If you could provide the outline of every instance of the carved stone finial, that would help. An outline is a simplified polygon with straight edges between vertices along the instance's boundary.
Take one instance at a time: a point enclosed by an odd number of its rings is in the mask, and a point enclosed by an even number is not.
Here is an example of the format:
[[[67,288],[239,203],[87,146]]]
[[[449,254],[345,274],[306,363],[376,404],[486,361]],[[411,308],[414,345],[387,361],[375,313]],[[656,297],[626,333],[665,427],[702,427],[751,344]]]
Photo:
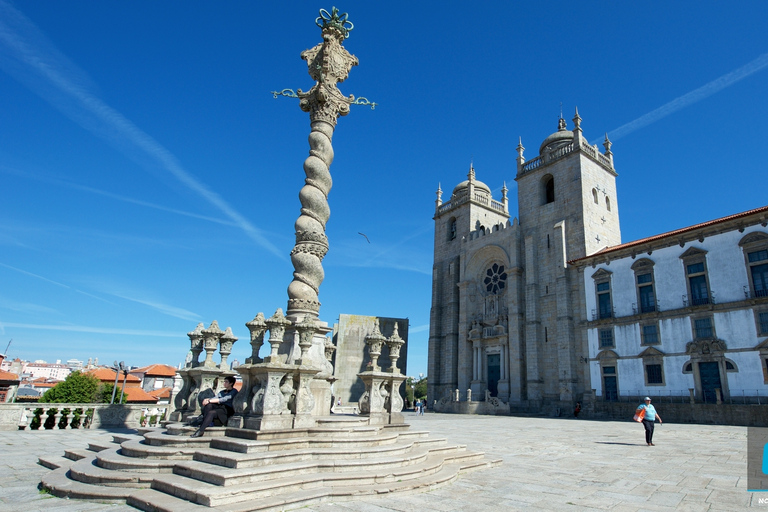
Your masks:
[[[206,352],[206,358],[203,364],[204,367],[215,368],[216,366],[213,360],[213,354],[218,346],[220,338],[224,335],[224,331],[221,331],[216,320],[214,320],[207,329],[202,330],[201,333],[204,339],[204,348]]]
[[[578,111],[578,107],[576,107],[575,110],[575,115],[573,119],[574,126],[574,130],[580,130],[580,124],[582,119],[579,115]]]
[[[305,360],[306,355],[312,344],[314,335],[317,330],[317,327],[315,322],[311,315],[305,315],[302,321],[294,325],[299,333],[299,345],[301,352],[300,359],[302,365]]]
[[[397,360],[399,359],[400,349],[405,342],[399,335],[397,322],[395,322],[393,333],[386,341],[387,347],[388,345],[391,364],[389,371],[393,373],[400,373],[400,370],[397,366]]]
[[[605,155],[609,156],[612,155],[611,149],[612,143],[609,139],[606,131],[605,135],[605,139],[603,145],[605,149]]]
[[[199,365],[199,356],[203,349],[203,337],[202,332],[204,329],[204,325],[201,321],[192,332],[186,333],[190,339],[192,356],[190,363],[190,367],[195,367]]]
[[[227,327],[224,333],[220,338],[219,342],[220,344],[220,350],[221,360],[219,368],[223,370],[228,370],[229,368],[227,360],[230,353],[234,344],[238,339],[233,333],[231,327]]]
[[[252,353],[250,357],[246,359],[246,364],[256,364],[262,362],[262,360],[259,356],[260,349],[264,341],[264,337],[267,327],[263,313],[259,312],[251,321],[245,324],[250,332],[250,343],[252,347]]]
[[[369,365],[372,371],[379,371],[380,369],[378,365],[378,358],[381,354],[382,345],[386,342],[386,338],[380,333],[379,320],[377,317],[374,323],[374,328],[370,335],[365,336],[365,342],[368,348],[370,359]]]
[[[274,315],[268,319],[264,320],[270,332],[269,342],[271,346],[271,350],[269,362],[277,362],[279,348],[284,336],[286,328],[292,324],[290,320],[285,318],[282,308],[278,308]]]

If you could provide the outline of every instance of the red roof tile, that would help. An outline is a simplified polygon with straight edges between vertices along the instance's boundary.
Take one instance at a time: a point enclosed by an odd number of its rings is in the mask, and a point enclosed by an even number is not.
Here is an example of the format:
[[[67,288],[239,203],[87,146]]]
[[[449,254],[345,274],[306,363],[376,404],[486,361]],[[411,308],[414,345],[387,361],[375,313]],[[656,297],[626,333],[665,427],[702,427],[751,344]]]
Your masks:
[[[149,394],[158,400],[164,398],[170,398],[172,388],[168,387],[164,387],[156,390],[150,391]]]
[[[139,387],[126,387],[125,389],[126,401],[129,403],[144,402],[157,403],[157,398],[146,392]]]
[[[18,381],[20,377],[16,374],[0,370],[0,380],[11,381]]]
[[[141,373],[150,376],[154,376],[171,377],[175,376],[177,371],[175,367],[163,364],[154,364],[147,366],[133,370],[129,373]]]
[[[97,368],[84,373],[94,376],[103,383],[115,383],[115,371],[108,368]],[[141,383],[141,379],[129,373],[126,378],[124,375],[120,375],[118,383],[122,387],[124,377],[126,384],[126,388],[139,385]]]

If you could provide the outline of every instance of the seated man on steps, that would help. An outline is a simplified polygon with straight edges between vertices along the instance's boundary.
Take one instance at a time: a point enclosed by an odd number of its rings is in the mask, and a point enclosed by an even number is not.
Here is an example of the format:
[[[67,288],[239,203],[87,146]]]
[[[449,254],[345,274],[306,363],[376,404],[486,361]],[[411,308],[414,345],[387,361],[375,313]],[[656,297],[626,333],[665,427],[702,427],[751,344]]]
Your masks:
[[[203,400],[202,422],[196,432],[191,435],[191,437],[201,437],[207,427],[212,425],[214,420],[218,419],[222,425],[226,425],[229,417],[234,414],[233,403],[234,398],[237,394],[237,390],[233,388],[236,381],[235,377],[230,375],[224,378],[224,389],[220,391],[215,398],[207,398]]]

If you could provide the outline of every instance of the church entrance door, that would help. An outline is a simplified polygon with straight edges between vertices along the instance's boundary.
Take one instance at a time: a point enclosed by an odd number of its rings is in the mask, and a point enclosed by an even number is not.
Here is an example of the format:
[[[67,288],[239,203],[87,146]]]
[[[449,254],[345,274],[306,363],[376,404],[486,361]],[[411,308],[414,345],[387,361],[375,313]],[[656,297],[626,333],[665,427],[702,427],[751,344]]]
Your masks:
[[[500,354],[488,354],[487,357],[488,380],[487,385],[491,396],[496,397],[498,394],[498,382],[500,378]]]
[[[699,362],[699,372],[702,390],[702,395],[705,403],[716,403],[716,394],[715,389],[722,389],[721,387],[720,374],[718,362]]]

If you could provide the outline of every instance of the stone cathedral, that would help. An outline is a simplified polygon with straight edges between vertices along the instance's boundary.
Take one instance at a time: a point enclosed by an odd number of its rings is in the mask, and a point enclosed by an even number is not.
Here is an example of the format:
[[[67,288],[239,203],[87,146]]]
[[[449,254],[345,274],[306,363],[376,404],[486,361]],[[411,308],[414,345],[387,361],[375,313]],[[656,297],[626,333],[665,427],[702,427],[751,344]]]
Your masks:
[[[500,201],[493,198],[490,187],[477,179],[474,168],[470,168],[467,180],[456,185],[447,201],[443,201],[443,191],[438,187],[436,200],[433,281],[429,345],[429,398],[438,410],[457,412],[484,412],[466,408],[473,403],[479,407],[502,406],[516,411],[550,412],[584,399],[591,391],[589,369],[582,356],[588,354],[587,341],[578,330],[579,313],[584,301],[578,274],[569,269],[567,263],[621,243],[613,156],[606,136],[603,153],[584,138],[577,109],[571,131],[561,117],[557,131],[543,139],[536,157],[526,161],[522,141],[517,148],[518,218],[512,218],[508,209],[507,187],[502,187]]]

